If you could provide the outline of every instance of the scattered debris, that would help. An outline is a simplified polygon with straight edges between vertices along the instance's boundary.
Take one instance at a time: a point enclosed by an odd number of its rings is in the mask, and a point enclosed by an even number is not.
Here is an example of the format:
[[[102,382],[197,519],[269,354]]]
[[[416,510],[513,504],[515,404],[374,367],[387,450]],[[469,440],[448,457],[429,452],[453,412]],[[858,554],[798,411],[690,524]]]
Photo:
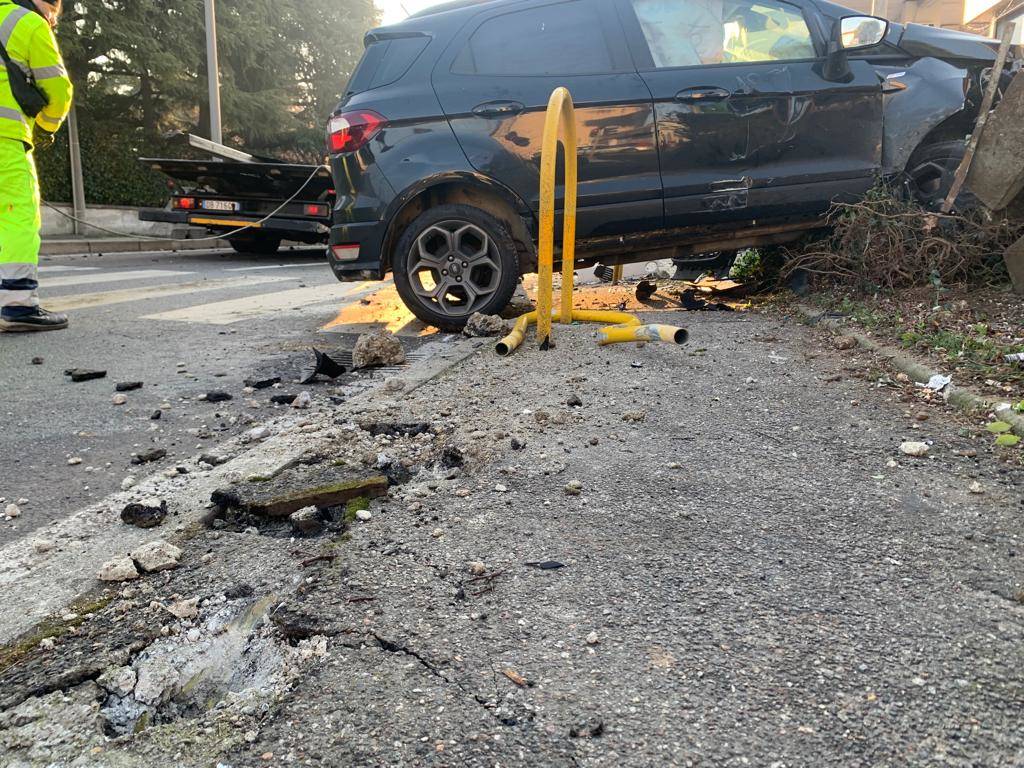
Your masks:
[[[930,447],[926,442],[906,441],[900,444],[899,448],[900,452],[908,456],[921,457],[925,456],[929,452]]]
[[[131,461],[132,464],[141,464],[150,463],[166,457],[167,453],[166,449],[160,448],[156,448],[136,454]]]
[[[44,362],[44,358],[40,356],[36,356],[31,359],[31,365],[42,365]]]
[[[577,496],[581,494],[583,489],[583,484],[578,480],[571,480],[564,486],[564,490],[567,495]]]
[[[127,403],[128,399],[126,395],[118,393],[113,395],[111,401],[113,405],[123,405]]]
[[[159,408],[150,415],[150,420],[160,420],[162,416],[162,412]]]
[[[310,348],[314,355],[314,364],[312,369],[299,383],[306,385],[313,383],[320,374],[333,380],[347,371],[344,366],[336,362],[326,354],[314,348]]]
[[[981,484],[981,483],[975,480],[970,485],[968,489],[970,493],[975,494],[985,494],[985,488]]]
[[[259,426],[250,430],[243,434],[242,439],[243,442],[250,442],[261,441],[269,437],[272,433],[270,428],[266,426]]]
[[[64,375],[69,376],[72,382],[78,383],[96,379],[100,379],[106,377],[107,373],[105,370],[97,370],[78,368],[64,370]]]
[[[184,599],[178,599],[168,605],[161,606],[168,612],[179,619],[191,619],[198,616],[198,607],[199,597]]]
[[[463,329],[463,335],[470,337],[484,337],[505,336],[510,332],[511,328],[509,323],[497,315],[487,315],[477,312],[469,317]]]
[[[199,461],[210,465],[211,466],[218,466],[230,461],[230,457],[209,453],[205,453],[199,456]]]
[[[655,282],[647,280],[641,280],[636,287],[635,294],[638,301],[646,301],[652,297],[657,290],[658,286]]]
[[[16,518],[21,516],[22,512],[20,508],[17,504],[13,503],[9,503],[5,508],[4,513],[8,518]]]
[[[291,407],[298,409],[306,409],[310,408],[312,402],[312,398],[309,392],[303,391],[298,394],[290,404]]]
[[[634,410],[623,413],[622,420],[628,422],[644,422],[646,419],[646,412],[641,410]]]
[[[70,466],[74,466],[82,464],[82,459],[79,457],[72,457],[67,460],[67,464]]]
[[[441,466],[450,469],[461,467],[465,464],[465,458],[462,452],[457,446],[451,445],[447,445],[442,449],[439,460]]]
[[[295,398],[299,395],[295,393],[283,393],[270,396],[270,402],[277,405],[289,405],[294,402]]]
[[[834,337],[833,342],[833,346],[839,350],[849,350],[855,348],[857,345],[857,341],[853,336],[843,335]]]
[[[139,389],[143,387],[143,382],[139,381],[130,381],[126,382],[119,382],[115,384],[115,392],[126,392]]]
[[[688,288],[681,291],[678,295],[681,305],[684,310],[695,311],[722,311],[733,312],[734,308],[722,302],[711,302],[697,297],[697,290],[694,288]]]
[[[529,683],[526,678],[511,668],[505,668],[502,672],[503,675],[516,685],[520,687],[528,687]]]
[[[42,554],[48,552],[54,548],[54,541],[50,539],[40,538],[36,538],[31,541],[32,550],[37,554]]]
[[[546,560],[544,561],[528,561],[524,562],[525,566],[543,570],[553,570],[567,567],[563,563],[553,560]]]
[[[139,574],[133,561],[129,556],[119,556],[107,561],[102,565],[97,573],[97,578],[103,581],[121,581],[132,580],[138,578]]]
[[[604,732],[604,725],[602,721],[594,718],[589,718],[578,722],[571,727],[569,733],[570,737],[575,738],[593,738],[600,737]]]
[[[358,509],[355,514],[357,519],[363,522],[369,522],[372,518],[372,514],[370,510],[364,509]]]
[[[401,364],[406,361],[405,351],[399,339],[392,333],[388,331],[377,331],[361,335],[358,339],[352,352],[353,366],[358,369],[377,366],[388,366]]]
[[[324,521],[319,511],[316,506],[306,506],[294,512],[289,515],[289,522],[293,530],[298,534],[311,536],[322,532],[324,525]]]
[[[222,391],[211,391],[200,395],[197,399],[211,403],[215,403],[229,401],[233,399],[233,396],[229,393]]]
[[[245,386],[257,390],[269,388],[277,384],[281,383],[281,377],[276,376],[262,379],[243,379],[243,385]]]
[[[138,547],[129,553],[130,558],[144,571],[152,573],[175,568],[182,554],[182,550],[176,546],[162,540],[154,540]]]
[[[166,517],[168,512],[166,501],[153,497],[142,501],[129,503],[123,509],[120,516],[124,523],[145,529],[152,528],[160,525]]]
[[[137,483],[136,478],[132,476],[127,476],[121,480],[120,486],[122,490],[127,490],[133,487]]]
[[[391,437],[412,437],[430,432],[430,424],[426,422],[408,422],[404,423],[390,422],[361,422],[358,427],[374,436],[385,435]]]
[[[598,633],[596,631],[592,631],[586,636],[585,640],[586,644],[591,646],[599,644],[600,640]]]
[[[1024,352],[1019,352],[1015,353],[1007,354],[1004,357],[1005,362],[1010,363],[1017,363],[1024,366]]]
[[[475,576],[480,576],[486,573],[486,565],[481,561],[469,561],[467,564],[467,568],[470,573]]]
[[[581,397],[577,394],[572,394],[568,399],[566,404],[570,407],[582,407],[583,403]]]
[[[924,383],[917,382],[917,386],[935,392],[942,392],[951,382],[951,376],[939,374],[934,374],[929,378],[928,382]]]

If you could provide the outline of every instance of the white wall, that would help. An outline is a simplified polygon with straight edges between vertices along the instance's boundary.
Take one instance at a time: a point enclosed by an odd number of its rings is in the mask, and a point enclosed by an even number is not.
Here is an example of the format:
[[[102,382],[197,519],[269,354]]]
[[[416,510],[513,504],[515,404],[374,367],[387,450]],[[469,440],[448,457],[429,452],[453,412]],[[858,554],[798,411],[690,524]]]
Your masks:
[[[142,234],[164,237],[171,236],[173,225],[168,223],[152,222],[143,222],[138,219],[138,208],[111,206],[88,206],[84,217],[86,221],[131,235]],[[69,219],[44,205],[42,209],[42,236],[49,237],[73,236],[73,222]],[[93,238],[116,237],[116,235],[87,227],[82,227],[82,235]],[[56,204],[55,207],[69,214],[74,213],[70,205]],[[182,232],[186,229],[181,225]]]

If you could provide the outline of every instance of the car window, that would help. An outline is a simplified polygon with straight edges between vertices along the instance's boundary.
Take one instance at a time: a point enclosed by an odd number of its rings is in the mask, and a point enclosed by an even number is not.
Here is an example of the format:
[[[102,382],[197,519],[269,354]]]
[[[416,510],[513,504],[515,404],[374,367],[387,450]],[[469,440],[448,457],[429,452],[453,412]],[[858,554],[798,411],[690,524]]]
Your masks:
[[[424,36],[413,36],[407,38],[385,39],[371,42],[367,47],[359,63],[350,78],[345,91],[347,96],[388,85],[402,77],[429,42],[429,38]]]
[[[656,68],[710,65],[737,62],[760,62],[814,58],[816,54],[809,29],[798,8],[776,0],[631,0]]]
[[[454,60],[451,71],[458,74],[495,75],[561,75],[614,72],[611,53],[596,9],[582,2],[571,2],[538,7],[494,17],[480,25]]]

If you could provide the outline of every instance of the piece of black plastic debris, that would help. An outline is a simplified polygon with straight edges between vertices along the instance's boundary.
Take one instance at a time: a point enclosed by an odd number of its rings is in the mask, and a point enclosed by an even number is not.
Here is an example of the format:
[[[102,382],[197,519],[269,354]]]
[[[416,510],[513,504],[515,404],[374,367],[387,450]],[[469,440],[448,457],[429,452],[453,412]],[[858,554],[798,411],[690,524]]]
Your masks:
[[[210,391],[205,394],[205,402],[215,403],[233,400],[233,396],[229,393],[222,391]]]
[[[115,384],[115,391],[120,392],[125,392],[139,389],[143,387],[143,382],[139,381],[133,381],[129,382],[119,382]]]
[[[608,283],[612,282],[614,275],[614,268],[607,265],[597,265],[594,270],[595,277],[597,277],[601,282]]]
[[[168,512],[166,502],[162,500],[157,503],[153,500],[149,502],[144,501],[129,503],[123,509],[120,516],[123,522],[138,528],[148,529],[160,525],[166,517]]]
[[[584,404],[582,400],[578,394],[574,394],[569,397],[567,401],[567,405],[571,407],[580,407]]]
[[[270,397],[270,402],[274,404],[283,405],[290,405],[295,399],[297,395],[293,393],[287,393],[283,394],[277,394]]]
[[[107,373],[105,370],[97,370],[78,368],[64,370],[64,374],[70,377],[72,382],[82,382],[106,377]]]
[[[281,382],[281,377],[277,376],[273,377],[260,379],[244,379],[243,383],[246,387],[250,387],[257,390],[271,387]]]
[[[637,284],[635,293],[636,297],[639,301],[645,301],[651,297],[656,292],[658,287],[655,282],[648,280],[642,280]]]
[[[155,448],[138,454],[132,458],[132,464],[143,464],[152,462],[164,458],[167,454],[166,449],[160,448]]]
[[[542,570],[552,570],[566,567],[565,564],[558,561],[550,560],[544,561],[530,561],[524,562],[524,566],[536,568]]]
[[[440,457],[440,462],[441,466],[450,469],[464,466],[465,458],[461,450],[457,446],[451,445],[443,447]]]
[[[153,420],[160,420],[162,416],[162,410],[158,409],[151,414],[150,419]]]
[[[31,365],[42,365],[44,362],[44,358],[40,356],[36,356],[31,359]]]
[[[721,302],[710,302],[697,297],[696,290],[692,288],[688,288],[679,293],[679,298],[683,309],[694,311],[726,311],[730,312],[734,311],[733,307]]]
[[[313,370],[299,383],[306,384],[313,383],[318,375],[322,375],[332,379],[336,378],[346,372],[345,367],[332,359],[324,353],[312,347],[315,358]]]

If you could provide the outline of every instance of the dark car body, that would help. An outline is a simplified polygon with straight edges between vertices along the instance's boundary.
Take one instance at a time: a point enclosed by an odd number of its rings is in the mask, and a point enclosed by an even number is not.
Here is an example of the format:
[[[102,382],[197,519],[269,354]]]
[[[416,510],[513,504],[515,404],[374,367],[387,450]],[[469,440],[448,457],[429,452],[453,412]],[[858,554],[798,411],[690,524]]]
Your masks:
[[[515,244],[520,271],[534,270],[541,133],[547,101],[554,87],[567,86],[575,103],[578,138],[578,253],[583,262],[620,263],[785,242],[818,225],[832,201],[860,196],[882,175],[902,174],[924,147],[965,138],[977,116],[983,72],[996,58],[992,40],[914,25],[889,24],[881,43],[842,55],[835,69],[838,20],[858,13],[822,0],[494,0],[442,5],[366,35],[366,51],[331,125],[366,124],[354,142],[334,144],[330,160],[337,192],[327,256],[338,279],[381,279],[396,263],[395,249],[410,224],[434,205],[474,206],[500,221]],[[700,21],[713,17],[708,38]],[[716,53],[723,29],[728,42]]]

